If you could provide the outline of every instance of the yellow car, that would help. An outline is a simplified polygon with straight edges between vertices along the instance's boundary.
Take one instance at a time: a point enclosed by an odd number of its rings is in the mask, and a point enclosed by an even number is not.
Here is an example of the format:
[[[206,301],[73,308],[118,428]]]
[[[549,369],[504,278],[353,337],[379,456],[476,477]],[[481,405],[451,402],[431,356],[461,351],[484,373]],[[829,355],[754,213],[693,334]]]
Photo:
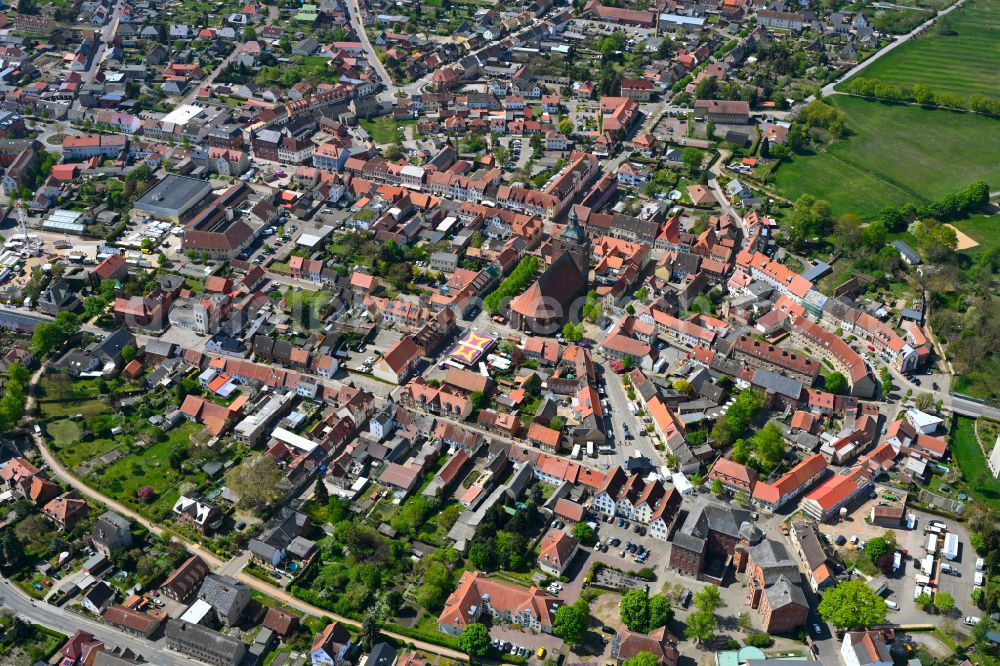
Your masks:
[[[546,651],[544,647],[539,647],[536,653],[536,656],[540,659],[544,658],[546,654]]]

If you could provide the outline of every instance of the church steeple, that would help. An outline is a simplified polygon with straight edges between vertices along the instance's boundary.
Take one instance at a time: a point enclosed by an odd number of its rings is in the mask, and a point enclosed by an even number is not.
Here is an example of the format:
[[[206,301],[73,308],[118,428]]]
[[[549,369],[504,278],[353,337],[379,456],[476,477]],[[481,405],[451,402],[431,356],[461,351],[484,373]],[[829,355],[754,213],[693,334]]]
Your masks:
[[[585,280],[588,278],[591,252],[589,238],[580,223],[574,206],[570,206],[567,224],[557,238],[554,239],[554,243],[558,250],[557,255],[567,251],[573,258]]]

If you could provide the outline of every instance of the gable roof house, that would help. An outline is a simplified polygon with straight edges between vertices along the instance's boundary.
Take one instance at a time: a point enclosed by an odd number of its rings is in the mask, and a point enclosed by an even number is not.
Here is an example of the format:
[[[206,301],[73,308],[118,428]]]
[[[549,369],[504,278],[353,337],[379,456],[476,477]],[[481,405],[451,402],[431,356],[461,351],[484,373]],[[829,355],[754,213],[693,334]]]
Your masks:
[[[579,541],[561,530],[554,530],[548,534],[541,544],[538,559],[538,565],[541,570],[553,576],[561,576],[579,549]]]
[[[194,555],[179,566],[166,580],[159,588],[162,593],[172,599],[181,603],[187,602],[200,587],[201,583],[211,570],[199,556]]]
[[[56,524],[58,528],[65,531],[72,530],[74,526],[88,515],[88,507],[86,501],[79,496],[75,491],[69,491],[53,499],[43,506],[43,513]]]
[[[250,602],[251,598],[249,586],[230,577],[212,573],[206,576],[197,597],[211,606],[221,623],[227,626],[237,625],[244,610]]]
[[[324,630],[317,635],[310,650],[311,663],[315,666],[334,666],[338,664],[346,663],[349,659],[354,647],[351,634],[344,625],[339,622],[332,622],[326,626]]]
[[[532,630],[551,634],[554,619],[556,598],[543,592],[535,586],[527,589],[508,583],[487,578],[482,572],[465,572],[455,590],[449,597],[439,617],[439,630],[453,636],[460,635],[467,626],[476,622],[484,611],[500,621],[519,624]]]
[[[128,520],[113,511],[108,511],[100,516],[91,535],[94,548],[109,558],[112,550],[116,548],[130,548],[132,541],[131,526]]]

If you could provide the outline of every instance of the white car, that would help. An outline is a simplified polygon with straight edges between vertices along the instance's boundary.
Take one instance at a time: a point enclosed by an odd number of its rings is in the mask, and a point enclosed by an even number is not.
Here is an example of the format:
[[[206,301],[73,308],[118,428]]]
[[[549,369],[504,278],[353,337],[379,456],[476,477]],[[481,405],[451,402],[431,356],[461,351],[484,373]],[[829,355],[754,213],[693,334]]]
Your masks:
[[[971,626],[978,625],[982,618],[975,616],[966,616],[965,619],[965,624]]]
[[[977,570],[974,574],[974,585],[978,587],[983,585],[984,579],[983,572]]]
[[[980,572],[984,571],[984,559],[982,558],[977,558],[975,566],[976,571]]]

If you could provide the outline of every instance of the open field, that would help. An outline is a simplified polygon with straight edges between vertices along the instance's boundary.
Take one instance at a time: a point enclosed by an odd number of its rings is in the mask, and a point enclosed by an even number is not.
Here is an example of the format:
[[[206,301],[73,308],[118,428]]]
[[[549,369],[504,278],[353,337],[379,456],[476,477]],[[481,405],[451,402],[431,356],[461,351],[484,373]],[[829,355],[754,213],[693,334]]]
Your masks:
[[[956,416],[951,436],[951,447],[953,454],[961,469],[971,494],[988,504],[995,510],[1000,509],[1000,481],[992,477],[975,433],[975,422],[973,418]]]
[[[966,96],[974,94],[1000,96],[1000,59],[996,55],[1000,45],[1000,4],[992,0],[972,0],[945,17],[946,24],[956,35],[943,35],[935,26],[928,30],[925,34],[898,47],[863,70],[858,76],[900,86],[911,86],[921,82],[935,92],[948,92]]]
[[[830,201],[834,214],[854,212],[864,216],[874,214],[881,208],[909,202],[920,203],[935,200],[978,179],[1000,184],[1000,163],[994,157],[1000,153],[1000,121],[976,115],[871,102],[857,98],[836,96],[828,101],[846,114],[850,136],[832,143],[822,152],[810,155],[799,155],[779,167],[774,177],[774,184],[779,193],[793,200],[805,192]]]
[[[804,194],[811,194],[817,198],[829,201],[835,214],[854,212],[863,216],[873,215],[885,206],[899,206],[913,199],[908,193],[872,175],[854,167],[826,153],[815,153],[807,156],[795,156],[792,160],[781,165],[774,175],[774,183],[779,193],[793,201]]]

